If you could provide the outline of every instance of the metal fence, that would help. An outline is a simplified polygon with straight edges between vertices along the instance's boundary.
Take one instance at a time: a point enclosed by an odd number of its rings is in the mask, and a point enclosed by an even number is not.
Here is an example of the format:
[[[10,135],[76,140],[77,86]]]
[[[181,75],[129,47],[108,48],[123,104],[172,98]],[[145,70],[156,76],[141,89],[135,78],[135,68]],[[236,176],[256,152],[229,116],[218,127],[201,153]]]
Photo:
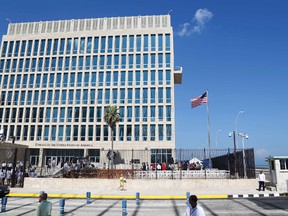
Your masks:
[[[132,150],[114,150],[116,154],[114,161],[113,169],[111,169],[111,161],[107,156],[108,150],[99,150],[98,161],[92,160],[89,154],[84,157],[79,154],[72,155],[69,152],[69,161],[66,162],[67,154],[57,155],[60,161],[70,163],[73,168],[83,168],[87,169],[87,167],[97,170],[99,175],[94,175],[92,170],[91,176],[100,176],[99,171],[108,168],[112,171],[114,169],[123,170],[123,173],[129,173],[130,178],[139,178],[145,176],[148,178],[201,178],[243,178],[244,174],[243,157],[242,150],[232,151],[229,149],[211,149],[210,152],[206,148],[202,149],[160,149]],[[18,160],[23,164],[23,170],[29,174],[29,165],[33,156],[32,149],[28,149],[20,145],[1,145],[0,146],[0,163],[12,163],[14,174],[11,186],[21,186],[17,181],[17,167],[19,167]],[[41,166],[37,168],[36,175],[45,176],[52,176],[60,173],[59,170],[63,170],[64,164],[56,163],[56,170],[48,169],[46,161],[52,157],[43,149],[42,161]],[[254,149],[245,149],[246,174],[248,178],[255,178]],[[195,158],[203,164],[201,170],[192,168],[187,165],[187,162]],[[118,177],[109,171],[109,178]],[[209,167],[209,159],[211,156],[212,167]],[[157,167],[158,163],[161,165],[160,171]],[[81,165],[78,166],[78,160]],[[212,172],[207,170],[215,170]],[[24,171],[23,177],[26,175]],[[165,169],[161,166],[165,166]]]
[[[123,174],[128,172],[132,178],[172,178],[173,174],[175,178],[187,178],[188,176],[196,178],[200,177],[211,178],[225,177],[226,178],[243,178],[244,176],[243,159],[242,150],[233,151],[232,153],[230,149],[211,149],[209,153],[207,149],[170,149],[132,150],[115,150],[115,157],[112,169],[111,160],[107,159],[110,157],[107,150],[100,150],[97,158],[100,159],[96,162],[91,160],[89,155],[83,158],[76,155],[72,160],[70,154],[70,161],[63,161],[70,166],[78,169],[90,167],[98,169],[97,173],[93,173],[93,171],[89,170],[89,175],[85,175],[82,177],[89,176],[106,176],[106,172],[100,172],[104,169],[110,169],[109,175],[106,177],[113,178],[113,171],[111,175],[111,170],[123,170]],[[254,149],[245,149],[246,157],[246,162],[247,178],[255,178]],[[200,161],[202,165],[201,168],[202,172],[198,171],[200,169],[191,168],[190,160],[196,159]],[[42,171],[47,170],[47,164],[44,162],[41,168]],[[51,156],[45,154],[46,151],[44,151],[43,159],[49,157]],[[211,157],[212,167],[209,167],[209,157]],[[161,165],[161,169],[157,169],[157,164]],[[216,170],[223,170],[221,174]],[[92,161],[93,166],[89,166],[91,161]],[[212,172],[208,172],[208,170],[215,170]],[[187,173],[181,171],[192,171]],[[51,172],[46,175],[51,176]],[[66,157],[63,154],[63,159]],[[64,174],[65,172],[65,164],[64,167]],[[60,166],[57,163],[56,166]]]
[[[213,156],[212,161],[213,167],[214,167],[220,170],[229,170],[230,172],[230,177],[233,178],[244,178],[244,159],[242,150],[237,150],[232,152],[231,153],[229,148],[226,155],[225,155],[214,157]],[[255,169],[254,149],[253,148],[251,149],[245,149],[245,154],[246,172],[247,178],[256,178]]]

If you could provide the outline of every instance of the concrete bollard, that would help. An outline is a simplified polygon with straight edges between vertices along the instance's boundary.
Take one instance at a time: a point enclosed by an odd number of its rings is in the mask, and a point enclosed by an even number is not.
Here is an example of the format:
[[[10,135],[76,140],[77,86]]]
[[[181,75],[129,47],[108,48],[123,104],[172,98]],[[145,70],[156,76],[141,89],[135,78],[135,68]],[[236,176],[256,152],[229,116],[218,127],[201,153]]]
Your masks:
[[[60,212],[60,216],[63,216],[65,211],[64,210],[65,203],[65,199],[61,199],[59,200]]]
[[[140,193],[138,192],[136,192],[136,205],[139,205],[140,203]]]
[[[187,206],[191,207],[190,203],[189,202],[190,192],[186,192],[186,202]]]
[[[122,216],[126,216],[127,214],[126,210],[127,206],[127,200],[122,200]]]
[[[5,212],[6,210],[6,206],[8,198],[7,197],[3,197],[1,201],[2,206],[1,207],[1,212]]]
[[[87,204],[91,204],[91,198],[90,200],[91,196],[91,192],[86,192],[86,196]]]

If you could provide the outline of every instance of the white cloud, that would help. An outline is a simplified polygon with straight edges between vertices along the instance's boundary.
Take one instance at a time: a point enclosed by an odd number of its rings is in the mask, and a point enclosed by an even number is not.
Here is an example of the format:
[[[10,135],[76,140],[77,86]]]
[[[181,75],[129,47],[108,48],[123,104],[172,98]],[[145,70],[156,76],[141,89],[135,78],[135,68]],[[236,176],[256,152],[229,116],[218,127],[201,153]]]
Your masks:
[[[196,20],[198,25],[201,26],[205,25],[205,23],[209,21],[213,16],[213,15],[209,10],[205,9],[198,9],[195,14],[195,15],[194,19]]]
[[[189,30],[190,26],[190,23],[184,23],[182,26],[182,28],[180,32],[178,34],[181,36],[189,35],[191,31]]]
[[[198,9],[195,14],[191,22],[191,24],[189,23],[184,23],[181,28],[181,29],[178,33],[179,36],[188,36],[192,34],[192,33],[196,33],[201,34],[206,25],[206,23],[210,21],[212,19],[213,15],[208,9]]]

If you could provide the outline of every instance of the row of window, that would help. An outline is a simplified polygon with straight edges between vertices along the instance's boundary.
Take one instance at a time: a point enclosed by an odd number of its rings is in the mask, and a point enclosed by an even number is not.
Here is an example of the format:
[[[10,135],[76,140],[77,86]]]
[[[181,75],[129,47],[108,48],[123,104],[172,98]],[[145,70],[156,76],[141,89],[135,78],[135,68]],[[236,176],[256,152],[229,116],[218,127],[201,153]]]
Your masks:
[[[8,131],[9,137],[15,136],[15,140],[28,141],[35,141],[39,140],[50,141],[110,141],[110,134],[108,125],[51,125],[18,125],[16,126],[12,125],[8,126],[4,126],[4,131]],[[168,141],[172,140],[172,128],[171,124],[163,124],[159,125],[151,124],[149,125],[117,125],[114,129],[114,140],[119,141]]]
[[[76,89],[64,90],[66,89],[58,90],[48,90],[11,91],[2,91],[0,97],[0,105],[52,105],[79,104],[141,104],[139,103],[145,104],[152,103],[150,104],[161,103],[171,103],[171,88],[169,87],[166,88],[161,87],[157,88],[129,88],[97,89],[99,90],[91,89]]]
[[[154,164],[158,163],[162,164],[163,162],[171,164],[174,160],[172,156],[173,156],[172,151],[172,149],[151,149],[151,162],[149,163]]]
[[[119,71],[107,72],[84,72],[73,73],[75,72],[67,73],[55,73],[33,74],[20,74],[16,75],[12,74],[2,76],[0,73],[0,85],[3,89],[10,88],[12,89],[17,88],[31,88],[64,87],[68,87],[105,86],[130,86],[137,85],[135,86],[144,85],[161,85],[165,84],[170,85],[171,83],[171,71],[169,70],[164,71],[162,70],[155,71],[155,70],[148,71],[147,69],[143,71],[125,71],[117,72]],[[3,76],[3,85],[1,82]]]
[[[30,108],[28,107],[26,108],[0,108],[0,122],[7,123],[20,123],[24,122],[39,123],[45,122],[43,123],[53,122],[58,123],[67,122],[65,123],[74,122],[100,122],[104,123],[104,119],[105,107],[44,107],[34,107]],[[127,107],[121,106],[119,107],[119,111],[121,118],[120,122],[145,122],[149,121],[154,122],[162,122],[164,121],[171,122],[171,105],[165,106],[125,106]]]
[[[1,57],[6,57],[29,56],[33,56],[73,54],[107,53],[118,52],[141,52],[166,51],[170,51],[170,34],[157,34],[159,35],[153,34],[150,35],[147,34],[143,35],[124,35],[93,37],[87,37],[63,38],[34,40],[30,40],[4,41],[2,50]]]
[[[118,55],[83,56],[61,57],[44,58],[8,59],[0,61],[0,72],[20,72],[51,71],[84,70],[111,69],[121,69],[144,68],[156,68],[171,67],[171,53],[160,53],[158,54],[152,53],[148,54],[140,54]]]
[[[49,159],[52,161],[55,160],[56,164],[58,164],[62,161],[69,161],[74,160],[78,157],[81,158],[87,155],[84,155],[84,150],[82,149],[68,149],[66,148],[62,149],[56,148],[58,149],[46,149],[45,152],[45,163],[46,165]],[[149,152],[145,150],[144,157],[142,153],[141,155],[143,156],[136,156],[136,158],[138,158],[133,160],[145,161],[143,162],[148,162],[149,154],[151,155],[151,160],[150,158],[149,164],[159,163],[162,164],[163,162],[168,163],[173,163],[174,159],[173,158],[172,149],[150,149],[150,152]],[[99,163],[102,154],[100,152],[104,150],[96,149],[88,149],[88,153],[89,161],[91,162],[95,162]],[[31,164],[38,164],[39,160],[39,149],[29,149],[30,161]],[[130,150],[128,151],[132,151],[134,150]],[[129,161],[130,159],[126,160]]]

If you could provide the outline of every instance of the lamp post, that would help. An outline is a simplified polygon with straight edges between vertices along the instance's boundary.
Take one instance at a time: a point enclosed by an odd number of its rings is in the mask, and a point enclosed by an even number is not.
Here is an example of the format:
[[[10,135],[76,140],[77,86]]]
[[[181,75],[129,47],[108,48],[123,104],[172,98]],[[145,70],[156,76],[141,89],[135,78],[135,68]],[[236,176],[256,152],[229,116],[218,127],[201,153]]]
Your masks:
[[[248,134],[244,133],[239,133],[237,134],[241,137],[242,143],[242,148],[243,162],[244,174],[244,178],[247,178],[246,161],[245,151],[244,147],[245,149],[244,144],[244,140],[245,138],[248,139]]]
[[[236,134],[234,130],[233,132],[231,132],[229,133],[229,137],[232,137],[233,136],[234,149],[233,153],[234,157],[234,172],[235,178],[236,178],[240,177],[238,176],[237,163],[237,159],[236,148],[237,150],[236,145]]]
[[[216,148],[218,148],[218,135],[220,131],[221,133],[221,129],[218,129],[216,136]]]
[[[237,128],[239,115],[244,113],[246,111],[243,109],[239,111],[236,118],[235,125],[235,132],[237,136],[238,131],[237,133]],[[236,146],[236,150],[238,146],[237,145],[237,138],[236,140],[236,144],[235,142]]]
[[[246,111],[244,110],[240,110],[237,115],[235,122],[235,131],[229,133],[229,137],[232,137],[233,135],[234,149],[234,165],[235,177],[238,178],[239,176],[238,177],[237,162],[237,128],[239,115],[244,113]]]

